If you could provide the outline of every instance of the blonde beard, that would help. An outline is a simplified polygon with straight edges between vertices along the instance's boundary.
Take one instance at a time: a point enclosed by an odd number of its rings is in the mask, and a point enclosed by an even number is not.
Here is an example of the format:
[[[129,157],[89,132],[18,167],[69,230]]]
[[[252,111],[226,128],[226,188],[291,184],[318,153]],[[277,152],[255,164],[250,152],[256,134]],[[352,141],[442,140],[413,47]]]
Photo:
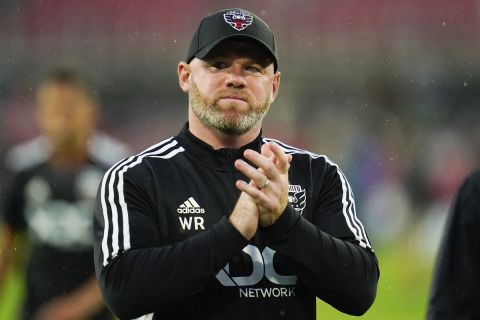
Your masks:
[[[193,112],[204,125],[210,128],[218,130],[228,135],[237,136],[242,135],[258,125],[267,113],[271,103],[271,96],[261,103],[253,106],[248,100],[248,111],[240,111],[238,105],[234,104],[230,104],[222,108],[216,103],[223,94],[228,94],[225,92],[220,92],[211,99],[201,94],[196,85],[192,80],[189,91],[189,102]],[[234,115],[229,116],[227,115],[234,113]]]

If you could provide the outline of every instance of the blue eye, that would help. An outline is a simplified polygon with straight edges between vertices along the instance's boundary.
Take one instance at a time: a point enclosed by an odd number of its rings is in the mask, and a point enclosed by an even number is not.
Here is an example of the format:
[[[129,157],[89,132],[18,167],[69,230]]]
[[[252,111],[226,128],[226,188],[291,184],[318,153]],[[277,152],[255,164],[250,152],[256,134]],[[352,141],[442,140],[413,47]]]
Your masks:
[[[250,66],[246,66],[245,69],[246,70],[250,72],[252,72],[257,73],[262,71],[257,67],[252,65],[248,65]]]
[[[218,61],[216,62],[215,62],[211,64],[213,68],[217,69],[221,70],[219,69],[224,69],[228,67],[227,63]]]

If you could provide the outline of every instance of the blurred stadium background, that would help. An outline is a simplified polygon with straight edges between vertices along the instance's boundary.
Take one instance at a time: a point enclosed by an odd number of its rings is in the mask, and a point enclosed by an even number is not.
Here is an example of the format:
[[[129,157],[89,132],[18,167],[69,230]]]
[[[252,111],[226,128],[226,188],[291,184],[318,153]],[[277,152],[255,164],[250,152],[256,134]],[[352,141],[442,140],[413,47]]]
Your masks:
[[[327,155],[343,168],[355,191],[358,214],[364,222],[377,252],[381,268],[380,284],[376,303],[362,319],[422,319],[425,313],[432,266],[450,201],[461,180],[480,163],[480,61],[480,2],[473,0],[336,1],[274,0],[215,1],[49,0],[21,1],[1,0],[0,8],[0,158],[12,146],[38,134],[34,119],[33,92],[37,79],[52,66],[71,66],[82,70],[94,78],[103,107],[101,128],[128,143],[137,151],[177,132],[186,118],[187,100],[177,86],[176,63],[184,58],[190,38],[201,17],[223,8],[239,6],[256,13],[270,24],[277,37],[282,78],[280,94],[266,120],[264,132],[294,145]],[[0,293],[0,319],[14,319],[12,313],[22,292],[22,269],[12,268],[6,289]],[[318,320],[351,319],[319,302]],[[25,249],[19,241],[17,262],[19,266]]]

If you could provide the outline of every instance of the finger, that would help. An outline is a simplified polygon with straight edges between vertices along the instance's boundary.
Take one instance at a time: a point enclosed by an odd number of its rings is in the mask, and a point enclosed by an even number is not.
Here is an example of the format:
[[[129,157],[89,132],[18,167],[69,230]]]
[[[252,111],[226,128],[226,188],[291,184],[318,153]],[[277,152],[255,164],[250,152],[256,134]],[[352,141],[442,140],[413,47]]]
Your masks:
[[[288,162],[290,164],[293,158],[291,154],[287,154]]]
[[[278,144],[269,141],[270,149],[274,155],[276,160],[276,165],[279,170],[283,173],[287,172],[289,168],[289,162],[288,157]]]
[[[276,166],[272,161],[272,160],[257,152],[253,150],[247,149],[244,153],[245,158],[250,161],[258,167],[267,177],[268,178],[272,179],[276,179],[279,174],[278,170]]]
[[[269,197],[263,192],[254,185],[250,183],[251,184],[247,184],[245,181],[240,180],[236,180],[236,186],[240,191],[244,192],[250,196],[251,196],[254,201],[259,207],[264,208],[266,209],[264,210],[270,210],[273,206]]]
[[[263,144],[261,148],[261,154],[269,159],[273,160],[274,159],[274,155],[270,148],[269,144],[267,143],[265,144]]]
[[[263,185],[268,182],[268,177],[262,171],[257,169],[250,165],[246,162],[240,159],[237,159],[234,164],[236,169],[238,170],[250,179],[258,187]]]

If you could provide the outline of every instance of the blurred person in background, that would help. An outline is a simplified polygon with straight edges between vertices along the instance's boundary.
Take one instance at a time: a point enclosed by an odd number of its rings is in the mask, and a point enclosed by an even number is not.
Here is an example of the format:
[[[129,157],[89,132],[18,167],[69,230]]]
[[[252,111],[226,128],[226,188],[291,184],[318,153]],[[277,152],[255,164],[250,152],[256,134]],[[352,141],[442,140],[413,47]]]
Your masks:
[[[467,320],[480,319],[480,171],[476,171],[468,177],[460,188],[452,205],[444,231],[442,244],[438,253],[430,296],[427,318],[429,320]]]
[[[99,114],[99,105],[90,81],[83,75],[67,68],[58,68],[50,72],[40,83],[36,92],[38,125],[41,135],[14,148],[7,154],[6,165],[10,174],[3,201],[0,230],[0,284],[4,283],[5,274],[14,250],[13,246],[15,236],[26,230],[30,247],[26,275],[26,295],[20,318],[40,320],[106,319],[112,318],[102,299],[94,273],[92,238],[92,220],[95,196],[101,178],[108,167],[127,153],[127,147],[104,134],[97,132],[96,127]]]
[[[140,317],[147,319],[315,319],[316,296],[344,313],[360,315],[367,311],[375,299],[379,273],[377,260],[363,227],[356,215],[353,194],[343,172],[326,157],[302,150],[262,136],[262,121],[278,92],[280,81],[274,36],[269,27],[257,16],[242,9],[227,9],[204,18],[192,38],[186,59],[178,64],[179,87],[189,96],[188,121],[178,134],[116,164],[105,174],[99,190],[95,212],[95,262],[101,290],[109,307],[121,319]]]

